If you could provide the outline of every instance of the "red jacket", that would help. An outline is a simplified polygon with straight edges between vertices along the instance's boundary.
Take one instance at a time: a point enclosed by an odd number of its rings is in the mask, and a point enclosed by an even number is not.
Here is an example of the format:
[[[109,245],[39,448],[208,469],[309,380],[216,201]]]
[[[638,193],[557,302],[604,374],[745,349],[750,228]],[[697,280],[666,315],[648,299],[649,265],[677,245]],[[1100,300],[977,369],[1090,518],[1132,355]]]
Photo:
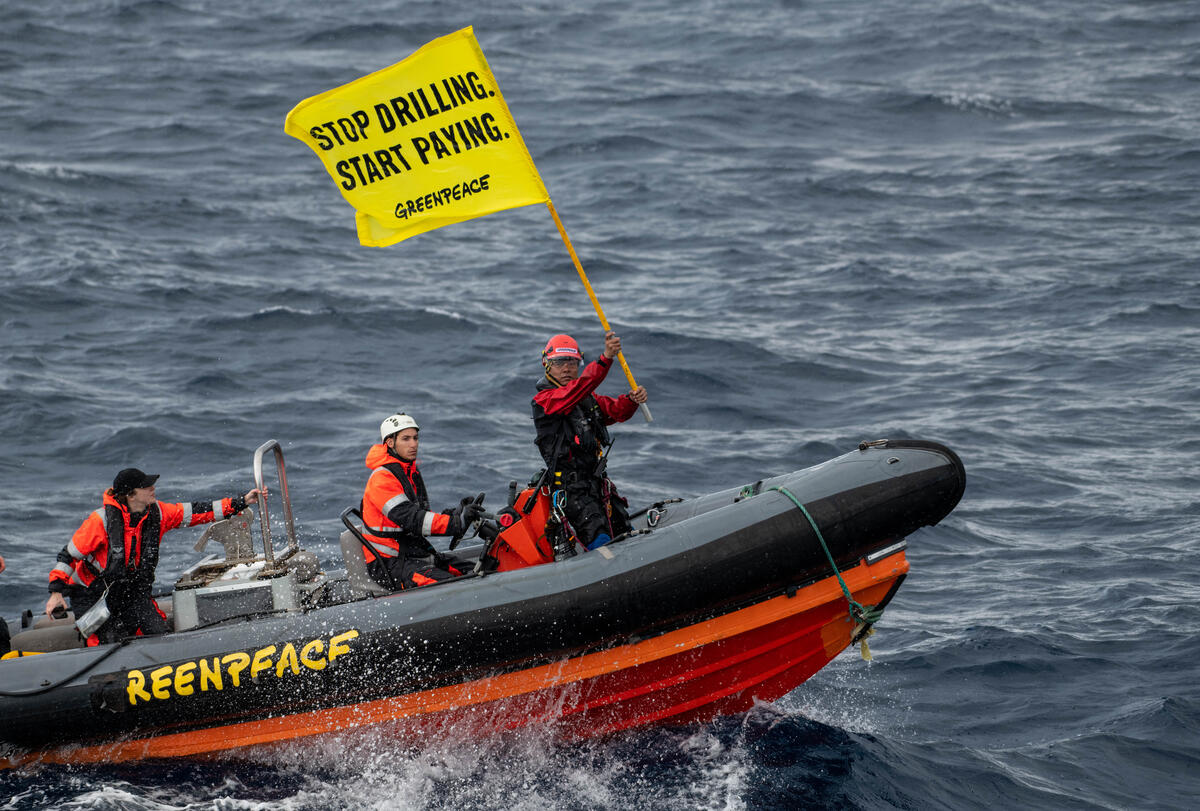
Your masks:
[[[362,509],[364,524],[364,536],[374,551],[364,550],[364,557],[369,564],[377,556],[390,557],[427,554],[433,550],[428,537],[449,534],[449,515],[431,511],[426,490],[416,462],[404,462],[390,452],[384,443],[372,445],[366,456],[365,465],[372,470],[364,491]]]
[[[601,355],[598,359],[588,364],[583,370],[578,378],[563,385],[538,391],[532,400],[548,415],[565,415],[596,389],[605,378],[612,363],[611,359]],[[625,393],[616,398],[600,395],[594,396],[605,417],[605,424],[628,421],[638,409],[638,405]]]
[[[532,400],[532,410],[536,434],[535,441],[546,465],[560,471],[565,468],[588,472],[596,466],[597,459],[611,442],[605,426],[628,420],[639,407],[626,393],[616,398],[593,394],[606,375],[613,361],[602,356],[584,368],[578,378],[561,386],[548,374],[538,382],[537,391]]]
[[[115,498],[110,487],[103,495],[103,506],[88,515],[58,556],[58,562],[49,574],[49,591],[63,592],[70,586],[90,587],[102,573],[109,585],[117,580],[136,578],[152,586],[158,558],[161,534],[181,526],[193,526],[215,521],[214,502],[205,501],[188,504],[157,502],[149,506],[133,526],[127,506]],[[221,518],[232,516],[246,507],[241,497],[220,499]],[[120,550],[118,559],[110,561],[110,549]]]

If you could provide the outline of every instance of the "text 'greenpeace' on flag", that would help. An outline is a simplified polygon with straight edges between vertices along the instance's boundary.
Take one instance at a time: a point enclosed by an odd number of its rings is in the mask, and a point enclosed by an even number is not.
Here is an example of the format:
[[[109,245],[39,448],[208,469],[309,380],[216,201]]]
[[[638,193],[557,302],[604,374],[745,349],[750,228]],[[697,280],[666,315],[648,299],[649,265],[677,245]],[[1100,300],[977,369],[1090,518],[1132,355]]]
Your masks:
[[[299,103],[287,116],[284,131],[308,144],[316,153],[354,210],[361,244],[383,247],[445,225],[515,207],[546,202],[550,199],[470,27],[432,41],[399,63]]]

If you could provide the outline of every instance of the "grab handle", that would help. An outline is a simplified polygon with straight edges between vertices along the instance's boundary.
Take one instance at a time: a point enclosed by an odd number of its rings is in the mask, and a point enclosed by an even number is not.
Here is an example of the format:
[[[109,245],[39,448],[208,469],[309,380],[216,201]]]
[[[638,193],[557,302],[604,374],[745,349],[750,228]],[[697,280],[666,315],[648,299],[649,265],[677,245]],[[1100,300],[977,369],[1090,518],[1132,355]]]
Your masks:
[[[276,562],[271,537],[268,504],[268,500],[264,486],[262,464],[263,456],[267,450],[273,450],[275,459],[280,492],[288,534],[288,550],[279,560],[285,559],[299,550],[287,482],[282,449],[277,440],[271,439],[259,447],[254,453],[254,472],[255,484],[260,492],[260,517],[265,556],[269,566],[273,567]]]

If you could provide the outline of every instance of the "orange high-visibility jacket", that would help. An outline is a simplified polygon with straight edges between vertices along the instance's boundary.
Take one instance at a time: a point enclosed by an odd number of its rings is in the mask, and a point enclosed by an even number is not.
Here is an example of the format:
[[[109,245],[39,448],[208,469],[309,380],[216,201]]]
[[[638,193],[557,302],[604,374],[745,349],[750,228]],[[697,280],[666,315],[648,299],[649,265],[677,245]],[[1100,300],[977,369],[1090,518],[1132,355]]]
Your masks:
[[[103,506],[89,514],[58,555],[56,564],[49,574],[49,591],[63,592],[70,586],[103,588],[119,580],[139,579],[148,586],[152,585],[159,554],[159,544],[162,534],[181,526],[194,526],[234,515],[246,507],[243,497],[223,498],[219,502],[199,501],[188,504],[155,502],[142,514],[136,524],[131,524],[131,517],[126,505],[115,498],[111,487],[103,494]],[[221,516],[214,514],[214,505],[219,506]]]
[[[391,453],[385,444],[377,443],[368,450],[365,463],[372,471],[364,491],[362,507],[365,538],[371,546],[370,551],[364,549],[364,557],[369,564],[377,557],[418,556],[430,554],[434,551],[428,540],[431,536],[448,534],[449,515],[431,511],[426,490],[416,462],[406,463]]]

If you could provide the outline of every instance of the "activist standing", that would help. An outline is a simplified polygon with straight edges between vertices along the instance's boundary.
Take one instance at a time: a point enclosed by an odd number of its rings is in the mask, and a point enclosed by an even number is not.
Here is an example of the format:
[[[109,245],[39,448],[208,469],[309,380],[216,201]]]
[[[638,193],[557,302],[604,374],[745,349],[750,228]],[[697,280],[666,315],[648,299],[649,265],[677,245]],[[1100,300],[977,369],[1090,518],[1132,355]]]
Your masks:
[[[49,572],[49,598],[44,609],[47,616],[67,607],[64,595],[69,597],[77,621],[103,598],[111,616],[85,639],[89,646],[116,641],[124,636],[166,633],[169,629],[165,616],[151,596],[162,534],[181,526],[194,526],[233,516],[258,501],[261,491],[253,488],[243,496],[224,498],[217,502],[168,503],[156,501],[155,482],[160,476],[147,474],[136,468],[126,468],[117,474],[111,487],[103,493],[102,506],[90,514],[59,553],[55,567]]]
[[[607,475],[607,450],[613,444],[606,426],[628,420],[649,397],[642,385],[616,398],[594,394],[621,350],[621,340],[613,331],[607,330],[602,355],[580,371],[584,357],[575,340],[562,333],[549,339],[542,353],[543,376],[538,382],[532,405],[536,436],[535,441],[555,484],[565,495],[564,511],[580,542],[589,550],[601,546],[630,529],[626,500],[621,497]]]

